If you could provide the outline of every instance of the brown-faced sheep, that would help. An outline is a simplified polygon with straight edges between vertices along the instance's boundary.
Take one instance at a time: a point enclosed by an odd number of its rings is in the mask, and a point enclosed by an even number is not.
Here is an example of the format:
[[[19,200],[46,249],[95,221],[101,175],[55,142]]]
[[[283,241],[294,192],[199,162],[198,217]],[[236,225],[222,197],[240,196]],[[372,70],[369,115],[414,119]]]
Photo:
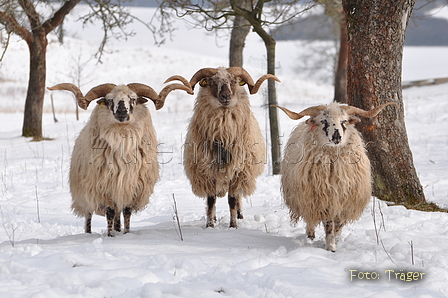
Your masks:
[[[251,195],[256,187],[256,178],[263,172],[266,152],[264,140],[257,121],[250,109],[249,97],[243,87],[246,83],[251,94],[255,94],[264,80],[269,79],[279,80],[274,75],[264,75],[254,84],[252,78],[243,68],[237,67],[204,68],[195,73],[190,81],[190,85],[193,89],[198,82],[201,87],[195,102],[193,115],[190,121],[186,138],[183,161],[186,175],[191,183],[194,194],[207,199],[207,220],[206,227],[214,227],[216,219],[216,198],[225,196],[227,192],[230,211],[230,227],[237,228],[237,218],[242,219],[242,197]]]
[[[315,237],[315,228],[321,221],[324,225],[326,236],[326,249],[334,252],[342,229],[345,224],[357,220],[361,215],[371,197],[371,175],[370,162],[366,154],[365,146],[360,134],[353,125],[361,120],[355,114],[365,117],[375,117],[385,106],[396,103],[388,103],[377,107],[370,111],[365,111],[361,109],[336,103],[327,106],[323,105],[308,108],[299,113],[295,113],[279,106],[291,119],[297,120],[305,116],[311,116],[308,120],[299,124],[292,132],[285,149],[281,167],[281,186],[285,203],[289,207],[291,220],[294,224],[301,218],[305,220],[307,236],[312,241]]]
[[[158,94],[149,86],[137,83],[125,85],[104,84],[93,88],[84,96],[77,86],[67,83],[62,83],[49,88],[49,90],[68,90],[75,94],[78,104],[81,108],[86,109],[91,100],[99,99],[87,123],[80,133],[76,140],[72,154],[69,178],[72,197],[72,209],[75,214],[81,217],[85,217],[85,233],[91,233],[91,219],[93,213],[106,217],[108,225],[108,236],[113,236],[114,231],[121,231],[120,215],[122,211],[124,218],[124,233],[129,232],[131,213],[142,210],[149,202],[149,198],[159,177],[159,169],[156,150],[157,140],[150,113],[146,106],[147,98],[153,101],[157,109],[161,108],[168,93],[173,90],[179,89],[191,92],[191,88],[178,84],[172,84],[167,86]]]

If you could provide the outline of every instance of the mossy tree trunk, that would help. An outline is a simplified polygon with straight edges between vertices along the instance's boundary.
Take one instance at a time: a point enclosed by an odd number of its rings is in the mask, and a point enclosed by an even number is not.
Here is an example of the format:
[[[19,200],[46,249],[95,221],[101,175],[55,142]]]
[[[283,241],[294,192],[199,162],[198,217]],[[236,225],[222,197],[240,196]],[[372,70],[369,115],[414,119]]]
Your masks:
[[[374,119],[364,119],[357,127],[361,132],[367,144],[368,154],[372,164],[373,176],[373,194],[383,200],[409,205],[414,205],[425,202],[424,193],[413,164],[412,152],[409,147],[404,118],[404,109],[402,97],[402,83],[401,78],[403,50],[406,28],[416,0],[343,0],[343,8],[346,15],[349,51],[347,75],[347,86],[348,104],[368,110],[381,104],[392,101],[398,105],[388,107]]]

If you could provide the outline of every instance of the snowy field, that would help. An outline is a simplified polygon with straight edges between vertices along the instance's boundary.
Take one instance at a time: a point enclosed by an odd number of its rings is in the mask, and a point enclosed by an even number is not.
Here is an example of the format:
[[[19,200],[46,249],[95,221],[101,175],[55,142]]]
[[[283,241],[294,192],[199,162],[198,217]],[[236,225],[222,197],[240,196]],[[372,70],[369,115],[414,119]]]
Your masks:
[[[400,206],[390,207],[374,198],[359,221],[344,228],[336,254],[324,250],[324,230],[319,226],[314,244],[307,244],[303,221],[294,227],[290,225],[288,211],[282,202],[278,176],[270,176],[271,164],[267,162],[264,174],[259,177],[257,191],[244,201],[244,219],[239,221],[239,229],[229,229],[229,213],[226,199],[217,200],[218,225],[213,229],[205,229],[205,205],[203,199],[193,196],[181,163],[181,149],[195,98],[179,91],[169,94],[164,109],[157,111],[148,103],[159,140],[161,176],[147,208],[131,218],[131,233],[106,237],[106,218],[94,216],[91,235],[83,234],[84,221],[72,215],[68,179],[70,156],[76,137],[89,117],[92,108],[81,112],[79,121],[75,120],[73,96],[62,92],[46,92],[43,134],[55,140],[36,143],[21,137],[22,114],[28,77],[28,51],[24,42],[13,40],[0,68],[0,217],[0,297],[321,297],[416,297],[423,298],[448,297],[448,214],[413,211]],[[48,50],[47,86],[62,82],[75,82],[85,92],[95,85],[107,82],[118,83],[143,82],[160,91],[164,80],[171,75],[180,74],[188,78],[199,68],[227,65],[227,40],[216,41],[214,35],[206,35],[201,31],[184,28],[182,22],[173,40],[160,47],[153,46],[149,33],[136,30],[142,38],[110,43],[101,65],[89,59],[99,45],[95,29],[88,28],[91,35],[85,39],[79,24],[71,22],[83,8],[79,7],[69,18],[65,43],[61,46],[52,36]],[[448,84],[406,89],[403,94],[409,140],[415,163],[427,200],[448,208],[448,131],[444,128],[448,119]],[[280,103],[296,111],[311,105],[330,103],[333,94],[332,86],[310,80],[294,71],[301,62],[298,58],[310,45],[299,42],[278,43],[278,98]],[[448,76],[448,48],[410,47],[405,49],[403,81]],[[263,60],[265,50],[257,35],[250,34],[245,55],[246,67],[255,79],[265,73]],[[264,89],[251,98],[254,112],[264,133],[267,129]],[[295,123],[279,112],[284,143]],[[174,196],[177,202],[181,231],[174,221]],[[51,113],[51,94],[55,101],[57,123]],[[135,9],[142,16],[152,13],[151,9]]]

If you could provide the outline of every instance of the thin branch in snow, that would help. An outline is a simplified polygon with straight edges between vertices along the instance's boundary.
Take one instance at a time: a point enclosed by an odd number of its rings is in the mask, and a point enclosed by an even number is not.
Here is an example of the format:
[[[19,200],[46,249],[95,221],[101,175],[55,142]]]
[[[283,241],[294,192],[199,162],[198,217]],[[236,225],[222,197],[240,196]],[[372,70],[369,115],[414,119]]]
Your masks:
[[[37,206],[36,204],[37,208],[37,216],[39,224],[41,222],[40,219],[39,201],[37,189],[37,187],[35,184],[35,191]]]
[[[174,193],[173,192],[173,196],[174,208],[175,216],[179,230],[179,235],[182,242],[183,240],[183,236],[181,227],[179,218],[178,213],[177,204]]]

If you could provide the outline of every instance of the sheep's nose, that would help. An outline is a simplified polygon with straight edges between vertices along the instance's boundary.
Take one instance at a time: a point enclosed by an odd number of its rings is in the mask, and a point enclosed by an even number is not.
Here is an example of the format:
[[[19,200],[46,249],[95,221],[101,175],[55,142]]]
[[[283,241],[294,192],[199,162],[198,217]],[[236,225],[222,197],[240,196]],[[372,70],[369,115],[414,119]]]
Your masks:
[[[219,94],[219,100],[223,105],[227,105],[230,103],[231,97],[231,92],[228,86],[226,85],[223,85]]]
[[[341,142],[341,138],[342,138],[340,134],[338,129],[335,129],[335,130],[332,136],[332,142],[335,144],[339,144]]]
[[[122,122],[126,120],[128,120],[129,116],[128,117],[128,112],[125,106],[123,101],[120,101],[118,104],[117,109],[115,113],[115,117],[118,121]]]

